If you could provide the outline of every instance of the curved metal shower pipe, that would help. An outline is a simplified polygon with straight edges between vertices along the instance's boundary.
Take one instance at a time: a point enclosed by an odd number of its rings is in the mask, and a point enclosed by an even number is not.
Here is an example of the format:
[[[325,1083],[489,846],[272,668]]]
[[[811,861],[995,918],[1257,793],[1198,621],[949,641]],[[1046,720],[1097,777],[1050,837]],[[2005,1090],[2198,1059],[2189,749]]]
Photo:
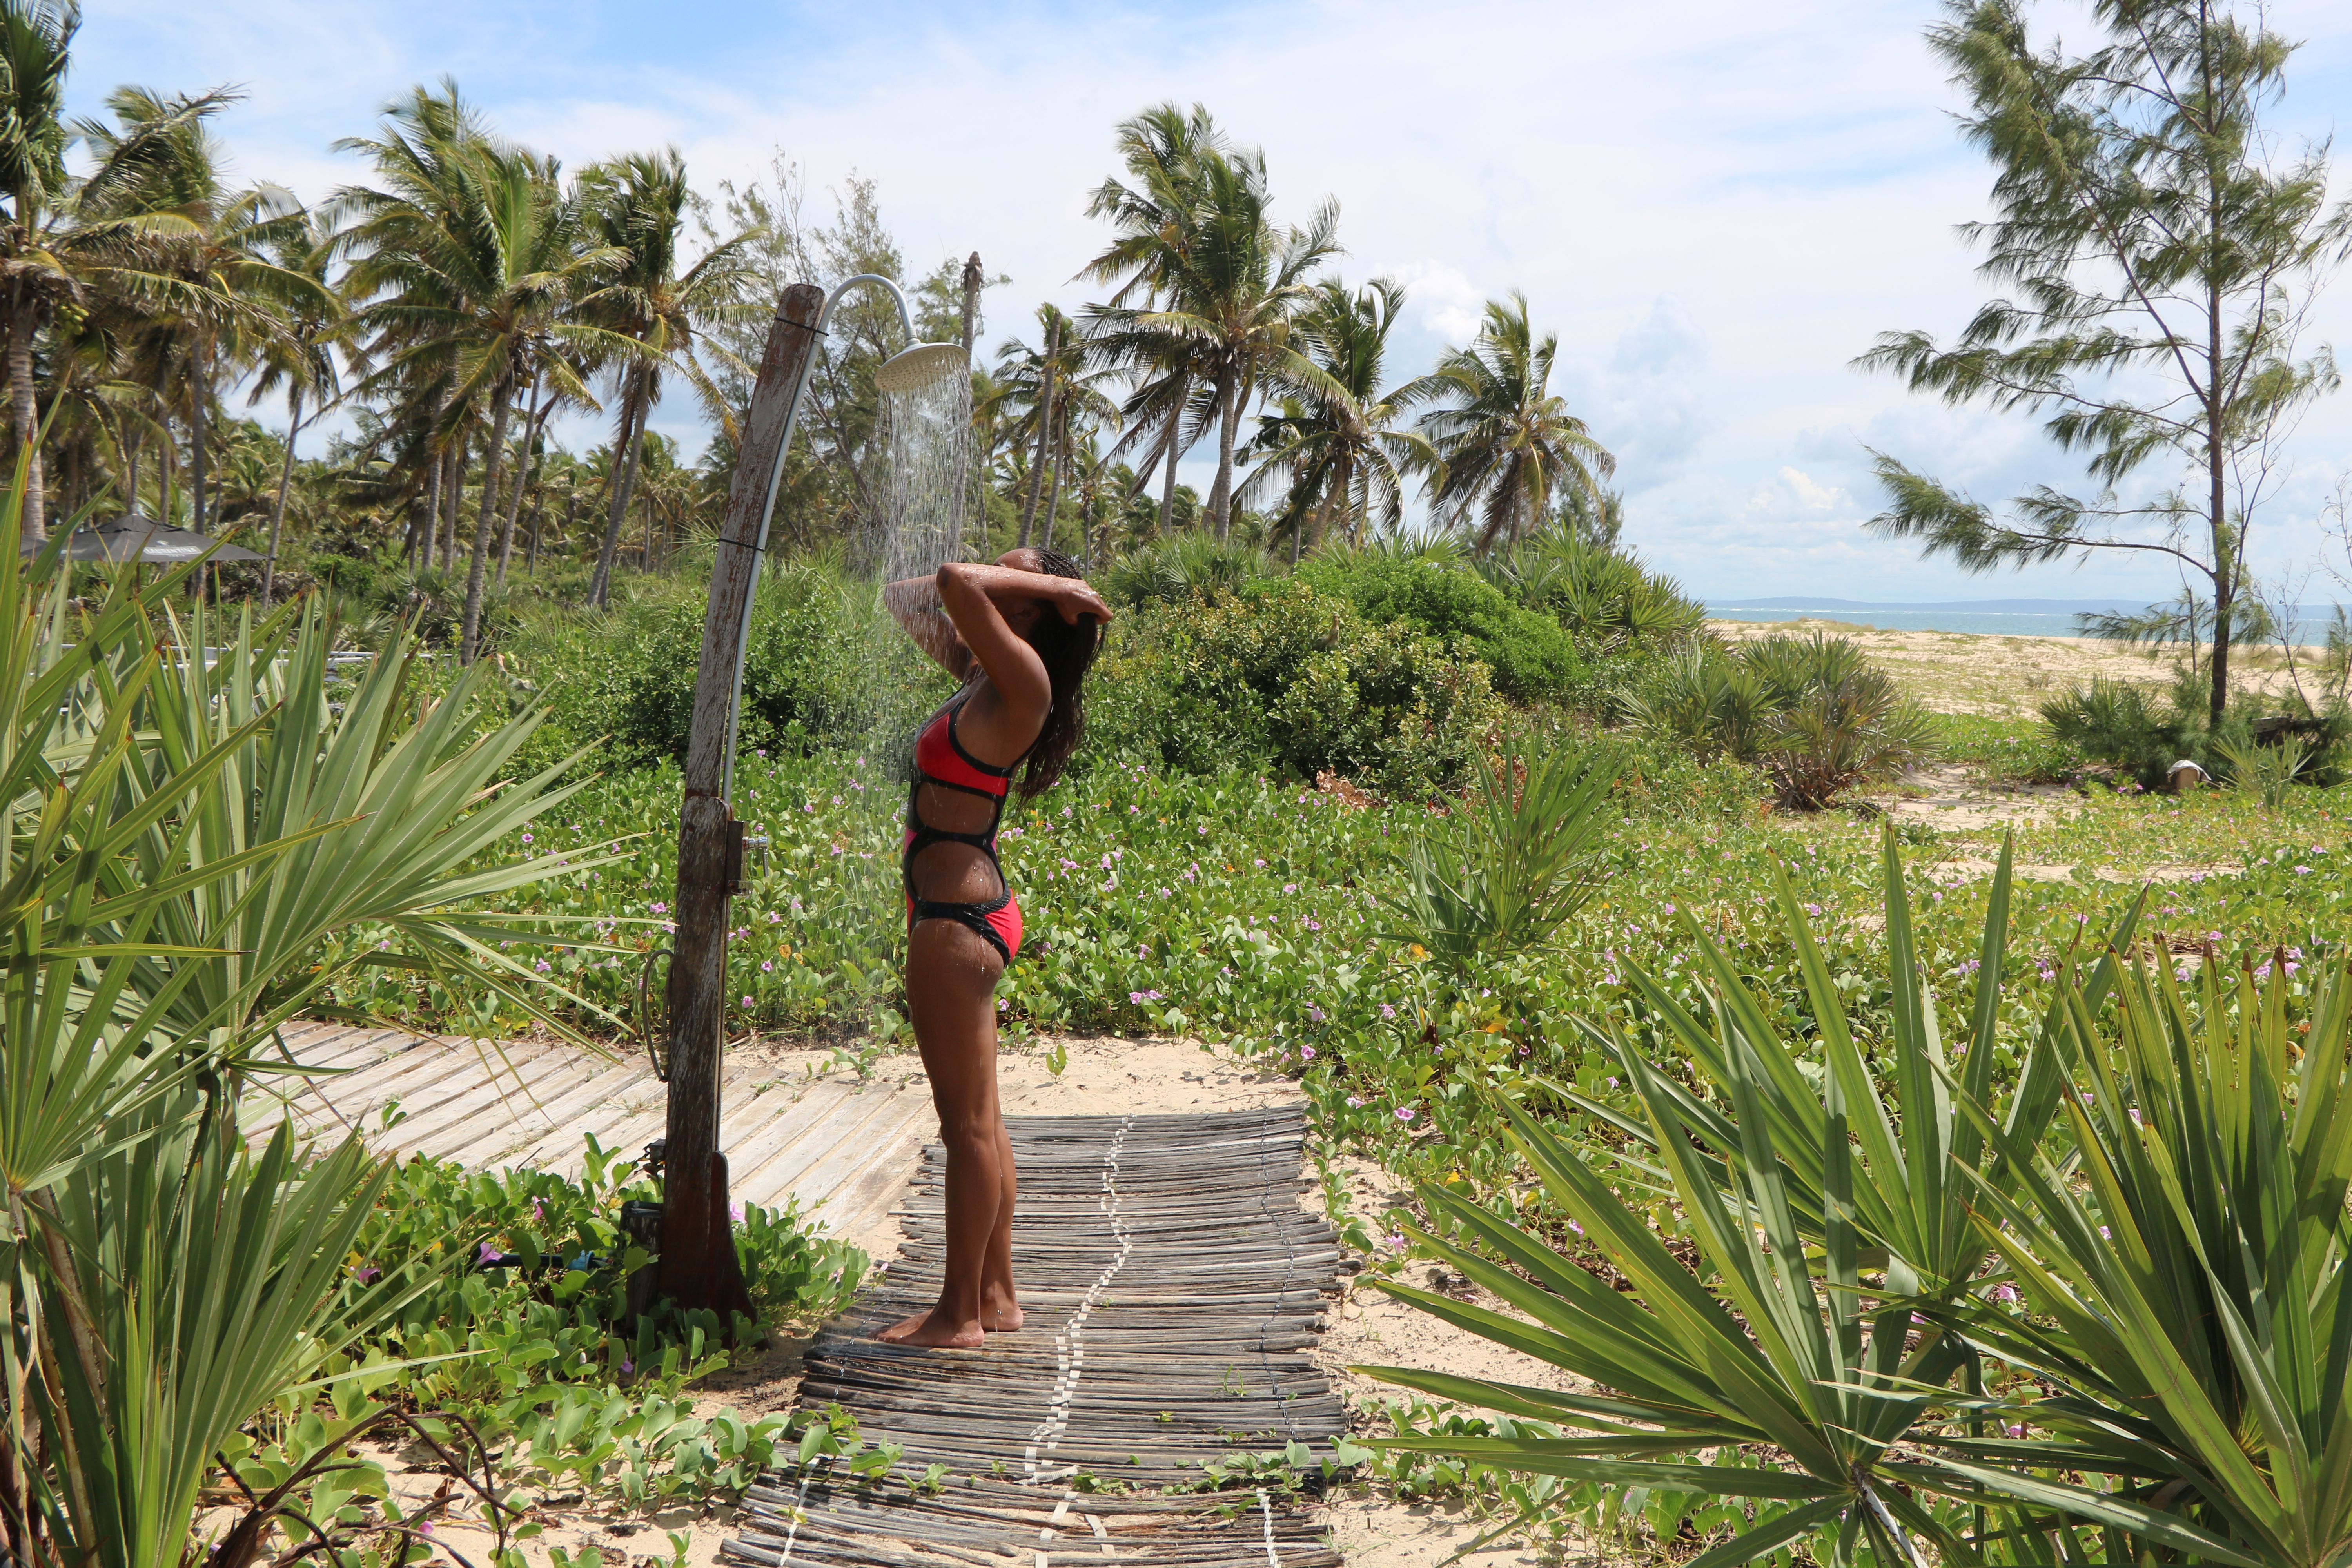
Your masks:
[[[761,570],[767,549],[774,503],[796,428],[798,410],[816,358],[813,353],[805,360],[792,392],[782,438],[768,481],[735,658],[726,742],[722,797],[731,803],[737,756],[742,683]],[[826,296],[814,331],[822,337],[836,307],[854,286],[871,283],[886,290],[896,306],[909,347],[916,342],[910,310],[902,289],[889,278],[875,274],[858,274],[844,279]]]

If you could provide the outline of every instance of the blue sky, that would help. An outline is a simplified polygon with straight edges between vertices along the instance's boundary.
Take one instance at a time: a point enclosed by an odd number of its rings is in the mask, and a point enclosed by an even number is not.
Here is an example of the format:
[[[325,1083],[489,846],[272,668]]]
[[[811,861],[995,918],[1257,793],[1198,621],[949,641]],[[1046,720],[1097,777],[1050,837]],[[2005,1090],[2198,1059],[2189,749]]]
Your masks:
[[[1562,342],[1559,385],[1617,456],[1634,542],[1692,589],[1719,600],[1787,593],[1866,598],[2168,596],[2177,582],[2162,568],[2112,563],[1969,579],[1862,531],[1875,507],[1865,443],[1996,499],[2041,481],[2073,488],[2079,472],[2018,419],[1943,408],[1846,367],[1880,330],[1955,331],[1983,294],[1951,225],[1982,214],[1988,171],[1951,132],[1955,99],[1918,40],[1938,8],[1916,3],[1415,5],[1352,0],[1286,5],[760,5],[249,0],[90,0],[71,87],[82,110],[126,80],[171,90],[236,83],[248,98],[219,123],[243,177],[275,179],[312,198],[360,174],[330,143],[368,130],[382,101],[413,83],[451,74],[504,132],[577,164],[609,153],[676,142],[701,184],[762,174],[780,148],[805,172],[813,214],[850,171],[877,179],[885,214],[916,270],[974,249],[1014,283],[991,295],[992,341],[1041,299],[1075,310],[1089,292],[1067,279],[1103,236],[1082,214],[1087,192],[1110,172],[1114,123],[1154,101],[1205,101],[1237,138],[1266,148],[1280,207],[1299,217],[1327,193],[1341,202],[1346,277],[1395,276],[1412,290],[1398,364],[1416,372],[1472,329],[1482,301],[1517,287]],[[2255,540],[2258,568],[2275,576],[2346,557],[2317,520],[2352,458],[2352,392],[2305,417]],[[2352,6],[2276,0],[2273,25],[2305,43],[2274,124],[2288,142],[2328,135],[2352,94]],[[2352,278],[2342,279],[2314,316],[2311,338],[2352,347]],[[682,401],[656,421],[695,449],[701,440]],[[2084,32],[2082,10],[2053,5],[2038,15],[2073,37]],[[2352,597],[2320,582],[2305,597]]]

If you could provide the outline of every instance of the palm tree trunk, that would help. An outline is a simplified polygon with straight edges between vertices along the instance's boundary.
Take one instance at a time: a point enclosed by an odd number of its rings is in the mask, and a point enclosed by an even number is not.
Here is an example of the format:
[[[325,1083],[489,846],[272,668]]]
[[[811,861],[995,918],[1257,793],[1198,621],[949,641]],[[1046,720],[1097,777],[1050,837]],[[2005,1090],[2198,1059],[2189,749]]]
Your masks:
[[[267,612],[273,601],[275,567],[291,471],[295,459],[296,442],[302,424],[302,391],[298,385],[291,392],[290,421],[279,480],[273,503],[268,538],[268,553],[265,560],[261,607]]]
[[[484,458],[480,503],[471,547],[460,658],[461,664],[470,664],[478,654],[480,611],[488,552],[499,496],[499,479],[512,398],[511,377],[502,377],[493,389],[494,409],[490,434]]]
[[[617,550],[634,476],[634,456],[640,442],[635,438],[641,416],[644,374],[642,365],[631,367],[610,472],[612,495],[609,514],[597,564],[588,595],[589,602],[600,609],[607,606],[613,562]]]
[[[141,445],[137,432],[127,427],[122,432],[121,443],[126,476],[126,487],[121,509],[127,513],[137,513],[140,510],[140,459]]]
[[[553,402],[551,398],[549,409],[534,409],[541,379],[540,371],[534,370],[530,391],[525,400],[526,420],[521,457],[519,461],[513,495],[502,528],[495,583],[503,587],[508,574],[514,537],[525,491],[535,475],[538,463],[536,443],[541,429]]]
[[[207,387],[203,340],[200,333],[192,344],[190,372],[190,418],[192,483],[191,490],[192,521],[194,531],[206,532],[207,432],[205,407]]]
[[[444,458],[446,472],[443,490],[443,526],[440,532],[441,568],[445,574],[454,572],[457,532],[463,507],[469,434],[461,429],[458,438]]]
[[[1222,544],[1228,539],[1232,505],[1232,477],[1241,403],[1239,377],[1229,371],[1219,377],[1220,424],[1219,428],[1219,465],[1209,506],[1217,541]]]
[[[440,454],[432,455],[427,475],[421,518],[413,498],[408,543],[404,552],[418,569],[430,569],[437,533],[444,466]]]
[[[1050,460],[1050,471],[1046,484],[1047,497],[1044,510],[1045,522],[1042,546],[1050,550],[1058,510],[1058,500],[1063,479],[1064,465],[1068,445],[1068,432],[1066,426],[1056,431]]]
[[[1051,327],[1045,358],[1041,367],[1042,385],[1037,411],[1038,433],[1036,454],[1033,463],[1029,493],[1022,519],[1017,546],[1025,548],[1030,542],[1033,524],[1037,511],[1052,432],[1053,412],[1055,388],[1054,358],[1058,353],[1061,325],[1058,318]]]
[[[1180,374],[1164,444],[1166,468],[1159,523],[1159,533],[1164,537],[1171,524],[1173,498],[1177,481],[1177,466],[1181,454],[1181,426],[1190,389],[1190,374]]]
[[[43,508],[41,460],[37,440],[38,421],[33,370],[33,340],[38,329],[38,309],[31,299],[20,299],[9,316],[7,345],[12,429],[16,453],[29,454],[29,472],[26,496],[20,517],[20,535],[23,542],[37,542],[47,538]]]

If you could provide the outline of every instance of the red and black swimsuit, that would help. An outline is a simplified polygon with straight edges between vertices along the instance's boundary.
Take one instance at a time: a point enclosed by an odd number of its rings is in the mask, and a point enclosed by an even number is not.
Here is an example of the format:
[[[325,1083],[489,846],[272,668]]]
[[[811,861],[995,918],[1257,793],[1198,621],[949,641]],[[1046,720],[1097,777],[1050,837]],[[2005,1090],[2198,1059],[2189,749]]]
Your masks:
[[[907,896],[909,927],[923,920],[946,919],[963,924],[994,947],[1008,966],[1019,952],[1023,929],[1020,910],[1004,880],[995,841],[1014,765],[1000,768],[973,758],[956,738],[956,721],[970,690],[950,700],[919,731],[915,743],[914,768],[902,853],[902,878]],[[917,894],[913,868],[915,858],[929,846],[945,842],[963,844],[981,850],[987,858],[1002,889],[996,899],[982,903],[924,900]],[[985,832],[967,833],[935,827],[923,822],[919,805],[925,785],[951,789],[991,800],[992,807]]]

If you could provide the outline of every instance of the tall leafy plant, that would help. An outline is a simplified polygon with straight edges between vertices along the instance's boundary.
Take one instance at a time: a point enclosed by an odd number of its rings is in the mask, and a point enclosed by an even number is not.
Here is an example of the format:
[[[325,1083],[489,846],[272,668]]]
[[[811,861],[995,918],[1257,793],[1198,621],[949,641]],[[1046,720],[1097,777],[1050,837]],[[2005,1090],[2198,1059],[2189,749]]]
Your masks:
[[[532,721],[474,727],[468,681],[412,712],[400,694],[406,654],[389,652],[339,714],[321,694],[326,629],[312,610],[290,610],[258,630],[246,619],[208,662],[205,622],[169,638],[132,574],[111,575],[73,612],[57,544],[0,575],[0,1531],[16,1562],[168,1568],[188,1559],[203,1478],[226,1436],[271,1400],[304,1385],[330,1352],[399,1305],[430,1265],[353,1294],[341,1277],[348,1244],[384,1177],[355,1144],[314,1160],[282,1128],[258,1155],[243,1152],[236,1133],[238,1089],[273,1028],[338,972],[321,944],[362,921],[390,924],[445,975],[522,994],[520,973],[487,945],[504,926],[451,907],[553,872],[545,864],[499,868],[494,847],[520,815],[560,798],[545,775],[501,792],[495,779]],[[214,1560],[230,1568],[259,1540],[251,1531],[216,1543]],[[153,587],[165,602],[184,588],[193,565]],[[11,505],[21,504],[28,463],[20,458]]]

